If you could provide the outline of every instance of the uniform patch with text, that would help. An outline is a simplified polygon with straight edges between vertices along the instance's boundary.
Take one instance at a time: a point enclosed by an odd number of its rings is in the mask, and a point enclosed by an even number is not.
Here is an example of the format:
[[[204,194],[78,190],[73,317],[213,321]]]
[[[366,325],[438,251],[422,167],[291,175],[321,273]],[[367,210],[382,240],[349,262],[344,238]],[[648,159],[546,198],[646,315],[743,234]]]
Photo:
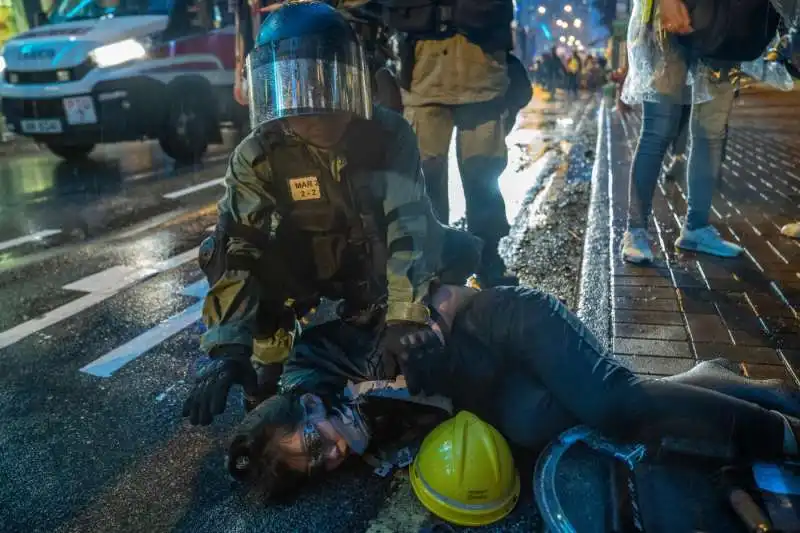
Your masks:
[[[309,176],[290,179],[289,184],[292,197],[294,201],[321,199],[321,193],[318,178],[314,176]]]

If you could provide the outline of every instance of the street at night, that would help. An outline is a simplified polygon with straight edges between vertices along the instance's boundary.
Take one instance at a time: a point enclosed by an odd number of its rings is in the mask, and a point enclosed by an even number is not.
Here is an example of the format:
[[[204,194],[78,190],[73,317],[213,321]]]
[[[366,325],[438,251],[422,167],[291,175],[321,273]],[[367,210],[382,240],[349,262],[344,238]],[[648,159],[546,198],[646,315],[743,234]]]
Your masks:
[[[569,0],[0,0],[0,533],[788,533],[800,529],[800,5],[782,0]]]
[[[197,266],[197,246],[214,226],[225,160],[222,146],[200,167],[174,170],[146,143],[105,148],[80,165],[62,163],[32,147],[2,159],[3,195],[0,277],[0,429],[0,530],[15,531],[415,531],[425,520],[424,510],[414,501],[403,474],[384,480],[358,461],[288,505],[264,506],[228,479],[223,466],[226,440],[242,413],[239,396],[231,400],[231,409],[210,428],[193,428],[180,418],[180,406],[190,387],[192,364],[199,354],[200,304],[208,286]],[[719,355],[749,365],[750,375],[794,380],[798,333],[797,322],[800,245],[773,235],[765,246],[742,233],[751,255],[735,262],[740,272],[757,261],[779,286],[789,305],[762,292],[770,282],[730,277],[690,258],[688,269],[700,264],[714,285],[703,294],[673,267],[680,291],[692,293],[694,310],[674,307],[675,321],[664,309],[673,309],[663,277],[643,278],[635,271],[615,270],[613,349],[645,373],[666,374],[684,370],[695,360]],[[535,271],[535,254],[525,248],[538,229],[559,224],[558,211],[544,206],[559,172],[584,183],[592,175],[598,118],[610,108],[592,97],[573,107],[533,101],[509,139],[515,157],[501,183],[506,192],[521,201],[509,203],[518,243],[507,246]],[[766,234],[798,214],[799,179],[785,162],[800,158],[796,142],[778,126],[767,126],[759,110],[781,109],[781,125],[800,109],[796,95],[745,95],[733,115],[734,137],[718,210],[732,228],[741,228],[740,216]],[[735,279],[753,300],[763,302],[765,319],[772,315],[784,328],[770,336],[752,328],[751,318],[733,304],[708,308],[724,310],[731,335],[709,337],[711,329],[694,329],[714,318],[700,303],[738,290]],[[485,531],[530,531],[539,521],[529,494],[509,518]],[[612,138],[612,156],[626,159],[627,141]],[[733,172],[746,172],[753,187],[732,184]],[[680,184],[667,186],[665,198],[680,199]],[[660,232],[668,239],[670,221],[659,219]],[[612,116],[609,128],[629,127]],[[747,147],[765,161],[744,157]],[[610,179],[623,179],[615,166]],[[544,223],[536,214],[550,213]]]

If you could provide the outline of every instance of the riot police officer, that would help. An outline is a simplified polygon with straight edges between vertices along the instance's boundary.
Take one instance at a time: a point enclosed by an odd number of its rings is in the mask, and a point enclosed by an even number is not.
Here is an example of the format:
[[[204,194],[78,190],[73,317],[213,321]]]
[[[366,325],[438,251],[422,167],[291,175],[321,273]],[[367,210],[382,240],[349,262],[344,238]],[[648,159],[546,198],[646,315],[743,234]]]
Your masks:
[[[400,115],[373,105],[364,49],[345,18],[328,4],[311,1],[284,4],[265,20],[247,63],[251,132],[232,153],[225,179],[226,193],[218,205],[219,221],[215,235],[201,244],[200,263],[212,286],[204,302],[203,318],[208,327],[200,342],[211,361],[197,372],[196,383],[183,409],[193,423],[207,424],[224,409],[232,385],[243,385],[251,407],[275,392],[283,364],[298,331],[296,319],[318,303],[321,297],[345,300],[341,312],[344,318],[365,327],[383,328],[378,349],[398,352],[401,337],[428,327],[429,310],[422,302],[456,233],[437,223],[426,194],[415,133]],[[465,246],[456,245],[466,277],[480,253],[465,232],[461,234]]]
[[[509,109],[522,93],[525,106],[531,95],[531,87],[524,69],[510,53],[513,46],[511,24],[515,14],[512,0],[382,0],[386,25],[404,35],[400,48],[400,82],[404,114],[418,136],[428,191],[436,214],[443,223],[449,223],[448,178],[448,153],[454,127],[456,131],[457,155],[466,203],[466,218],[469,231],[483,240],[485,245],[480,274],[484,285],[516,284],[516,278],[507,275],[506,267],[497,250],[499,241],[509,230],[504,201],[497,182],[507,163],[507,149],[505,138],[519,108]],[[511,83],[520,80],[522,85]]]

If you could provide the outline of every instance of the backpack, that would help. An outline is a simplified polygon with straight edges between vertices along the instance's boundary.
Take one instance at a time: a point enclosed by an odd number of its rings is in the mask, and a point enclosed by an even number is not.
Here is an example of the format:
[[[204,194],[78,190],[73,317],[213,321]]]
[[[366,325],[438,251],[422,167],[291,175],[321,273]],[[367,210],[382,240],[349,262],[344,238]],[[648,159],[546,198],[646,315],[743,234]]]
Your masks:
[[[743,62],[755,60],[760,57],[776,34],[780,21],[780,16],[769,0],[684,0],[695,31],[690,34],[677,37],[678,41],[689,51],[691,57],[728,62]]]

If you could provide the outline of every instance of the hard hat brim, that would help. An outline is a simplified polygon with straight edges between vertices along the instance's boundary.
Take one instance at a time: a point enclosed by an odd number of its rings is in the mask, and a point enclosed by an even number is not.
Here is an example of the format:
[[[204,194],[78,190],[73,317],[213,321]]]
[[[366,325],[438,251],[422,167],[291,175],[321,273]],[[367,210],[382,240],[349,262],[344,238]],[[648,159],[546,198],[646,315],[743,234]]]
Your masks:
[[[507,498],[492,505],[469,505],[451,500],[432,489],[424,480],[419,472],[416,461],[410,466],[410,479],[413,491],[416,496],[427,510],[442,519],[459,526],[474,527],[492,524],[506,517],[517,505],[520,493],[520,478],[517,472],[515,476],[514,486]]]

